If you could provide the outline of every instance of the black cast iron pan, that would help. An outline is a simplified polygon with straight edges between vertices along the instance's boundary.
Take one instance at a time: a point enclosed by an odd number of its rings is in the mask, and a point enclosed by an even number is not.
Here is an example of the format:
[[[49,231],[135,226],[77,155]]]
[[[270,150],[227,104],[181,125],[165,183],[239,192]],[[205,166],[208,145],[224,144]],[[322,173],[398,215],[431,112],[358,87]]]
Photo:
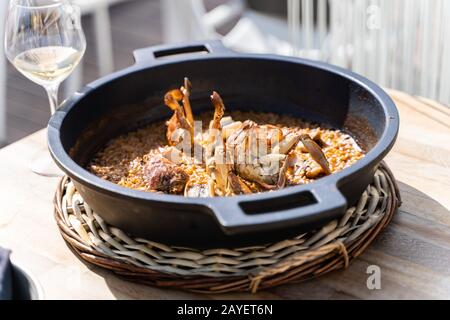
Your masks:
[[[224,48],[219,41],[152,47],[135,51],[135,65],[91,83],[68,99],[52,117],[48,126],[48,141],[51,154],[56,162],[74,182],[80,193],[90,206],[110,224],[118,227],[133,235],[173,245],[200,247],[224,247],[262,243],[288,237],[317,226],[342,215],[347,207],[355,202],[370,182],[377,166],[394,144],[399,126],[398,114],[394,103],[382,89],[365,78],[343,69],[323,63],[290,57],[236,53]],[[186,198],[181,196],[158,194],[128,189],[103,180],[84,169],[90,158],[111,138],[150,122],[170,118],[170,110],[163,105],[162,97],[168,89],[177,88],[186,75],[193,83],[191,102],[195,112],[212,109],[208,98],[213,90],[220,92],[228,109],[267,111],[286,114],[329,125],[349,132],[366,149],[367,154],[362,160],[338,173],[319,179],[314,183],[287,188],[273,192],[223,198]]]

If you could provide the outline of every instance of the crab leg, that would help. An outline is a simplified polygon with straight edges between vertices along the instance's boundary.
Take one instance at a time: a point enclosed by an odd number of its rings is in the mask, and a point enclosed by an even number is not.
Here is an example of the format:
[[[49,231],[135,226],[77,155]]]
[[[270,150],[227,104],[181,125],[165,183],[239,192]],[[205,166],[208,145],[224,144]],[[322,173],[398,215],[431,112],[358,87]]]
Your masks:
[[[213,119],[210,124],[210,129],[212,129],[221,130],[222,126],[221,125],[221,120],[223,116],[225,111],[225,107],[223,101],[220,96],[217,92],[213,91],[212,95],[211,96],[211,100],[215,109],[214,115]]]
[[[329,163],[325,155],[322,150],[316,142],[307,134],[301,134],[300,138],[303,144],[310,154],[314,161],[318,163],[326,175],[332,174],[331,173],[331,169],[330,171]]]
[[[288,154],[286,158],[283,165],[280,170],[277,185],[277,189],[281,189],[285,187],[286,183],[286,173],[288,169],[291,165],[292,154]]]
[[[215,148],[215,160],[214,167],[211,168],[211,172],[214,173],[215,179],[217,185],[224,195],[233,194],[248,194],[252,193],[252,192],[242,179],[233,172],[233,167],[232,162],[230,156],[222,145]]]
[[[229,171],[228,174],[228,180],[229,184],[228,185],[228,189],[232,191],[235,194],[251,194],[252,192],[251,190],[242,179],[231,171]]]
[[[213,105],[215,109],[213,120],[210,122],[206,148],[205,149],[205,157],[207,162],[213,161],[214,154],[216,153],[216,148],[223,146],[222,131],[221,120],[224,114],[225,108],[222,100],[220,96],[214,91],[211,96],[211,100]]]
[[[165,104],[172,110],[174,111],[174,115],[171,118],[167,123],[167,139],[170,145],[175,145],[179,143],[177,138],[183,134],[179,132],[179,128],[181,131],[186,130],[190,133],[191,147],[193,143],[193,136],[194,132],[193,128],[187,120],[182,106],[178,103],[183,97],[183,93],[179,90],[172,90],[165,94],[164,100]]]
[[[217,146],[214,150],[214,156],[210,159],[210,164],[207,168],[215,177],[216,184],[223,193],[226,193],[228,182],[228,173],[231,169],[231,165],[227,163],[225,147],[221,146]]]
[[[186,118],[189,123],[193,128],[194,125],[194,119],[190,102],[189,97],[190,99],[190,90],[192,86],[191,83],[187,77],[185,77],[184,80],[184,86],[181,87],[181,91],[183,95],[182,99]]]
[[[283,137],[279,144],[279,148],[278,152],[281,154],[287,154],[292,148],[296,146],[301,139],[301,137],[297,134],[293,132],[289,133]]]
[[[225,164],[218,164],[212,171],[216,179],[216,183],[220,190],[222,191],[223,195],[236,194],[251,194],[252,192],[245,182],[237,175],[232,171],[230,166]]]

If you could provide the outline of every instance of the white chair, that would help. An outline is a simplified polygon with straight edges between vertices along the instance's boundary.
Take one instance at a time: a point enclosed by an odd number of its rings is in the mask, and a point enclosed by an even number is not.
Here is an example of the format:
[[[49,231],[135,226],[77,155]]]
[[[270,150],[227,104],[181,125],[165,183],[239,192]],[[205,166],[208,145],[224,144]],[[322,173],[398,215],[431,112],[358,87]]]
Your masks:
[[[96,42],[97,62],[99,69],[99,76],[103,76],[114,71],[114,62],[112,40],[112,34],[109,10],[110,6],[121,2],[132,1],[130,0],[70,0],[70,2],[80,7],[83,15],[92,15],[94,23],[94,29]],[[70,95],[81,87],[83,75],[82,64],[79,66],[65,84],[65,95],[68,96]]]
[[[244,0],[231,0],[219,5],[210,11],[206,10],[203,0],[168,0],[163,2],[163,34],[165,42],[171,42],[191,40],[210,39],[221,39],[225,45],[233,49],[240,51],[260,53],[268,53],[272,52],[280,54],[291,54],[292,48],[289,41],[288,32],[288,25],[285,20],[276,17],[263,14],[247,8]],[[237,18],[239,19],[235,26],[225,35],[219,34],[217,30]]]
[[[287,54],[326,61],[347,68],[364,75],[383,86],[399,89],[412,94],[416,94],[450,104],[450,4],[448,0],[320,0],[286,0],[288,5],[288,14],[286,19],[273,18],[246,8],[244,0],[230,0],[208,12],[205,8],[203,0],[166,0],[163,12],[172,12],[171,20],[162,19],[167,42],[219,38],[229,47],[238,50],[253,52]],[[218,33],[217,29],[234,19],[239,20],[232,30],[223,36]],[[314,10],[317,16],[314,21]]]
[[[450,105],[450,1],[444,0],[399,0],[395,1],[385,0],[329,0],[330,6],[331,26],[329,34],[331,47],[322,49],[327,51],[327,60],[353,70],[384,86],[398,89],[412,94],[419,95]]]
[[[92,15],[94,23],[94,28],[96,43],[97,57],[97,61],[99,68],[99,75],[102,76],[112,72],[114,70],[113,53],[111,27],[109,11],[109,6],[114,3],[127,0],[71,0],[72,4],[79,6],[83,15]],[[82,84],[83,70],[82,64],[80,64],[65,84],[64,88],[65,96],[68,96],[80,88]]]

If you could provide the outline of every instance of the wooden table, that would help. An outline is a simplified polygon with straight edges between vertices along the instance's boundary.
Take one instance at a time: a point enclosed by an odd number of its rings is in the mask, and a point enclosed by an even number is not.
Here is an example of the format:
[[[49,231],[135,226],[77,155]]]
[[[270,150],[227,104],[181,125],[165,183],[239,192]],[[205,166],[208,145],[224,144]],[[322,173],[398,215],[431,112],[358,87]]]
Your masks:
[[[5,148],[0,151],[0,195],[2,207],[0,211],[0,245],[12,249],[16,260],[34,273],[44,289],[45,299],[147,299],[244,298],[248,299],[265,298],[271,299],[288,298],[296,299],[309,298],[375,298],[450,298],[450,109],[431,101],[410,96],[400,92],[390,91],[400,111],[401,125],[399,137],[393,150],[386,159],[399,182],[403,200],[403,205],[391,223],[366,252],[352,263],[347,270],[339,271],[299,284],[286,285],[256,294],[203,295],[173,290],[161,289],[125,282],[111,273],[95,268],[89,268],[73,255],[61,238],[53,217],[52,198],[58,179],[41,177],[29,171],[26,163],[45,142],[43,130]],[[369,290],[366,285],[368,275],[366,271],[369,265],[378,265],[381,269],[381,290]]]

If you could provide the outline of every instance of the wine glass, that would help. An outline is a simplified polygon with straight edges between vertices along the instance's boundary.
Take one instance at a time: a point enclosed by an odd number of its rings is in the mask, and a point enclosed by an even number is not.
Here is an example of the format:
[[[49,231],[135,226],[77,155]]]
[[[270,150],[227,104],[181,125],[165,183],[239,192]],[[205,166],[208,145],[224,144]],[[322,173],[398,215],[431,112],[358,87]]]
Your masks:
[[[72,73],[83,57],[86,47],[86,40],[81,25],[81,18],[80,9],[67,1],[47,0],[11,0],[7,15],[5,31],[5,52],[8,59],[19,72],[32,81],[44,87],[48,95],[52,115],[58,109],[58,90],[61,83]],[[58,176],[62,174],[50,157],[49,153],[45,150],[31,162],[31,171],[44,176]]]

